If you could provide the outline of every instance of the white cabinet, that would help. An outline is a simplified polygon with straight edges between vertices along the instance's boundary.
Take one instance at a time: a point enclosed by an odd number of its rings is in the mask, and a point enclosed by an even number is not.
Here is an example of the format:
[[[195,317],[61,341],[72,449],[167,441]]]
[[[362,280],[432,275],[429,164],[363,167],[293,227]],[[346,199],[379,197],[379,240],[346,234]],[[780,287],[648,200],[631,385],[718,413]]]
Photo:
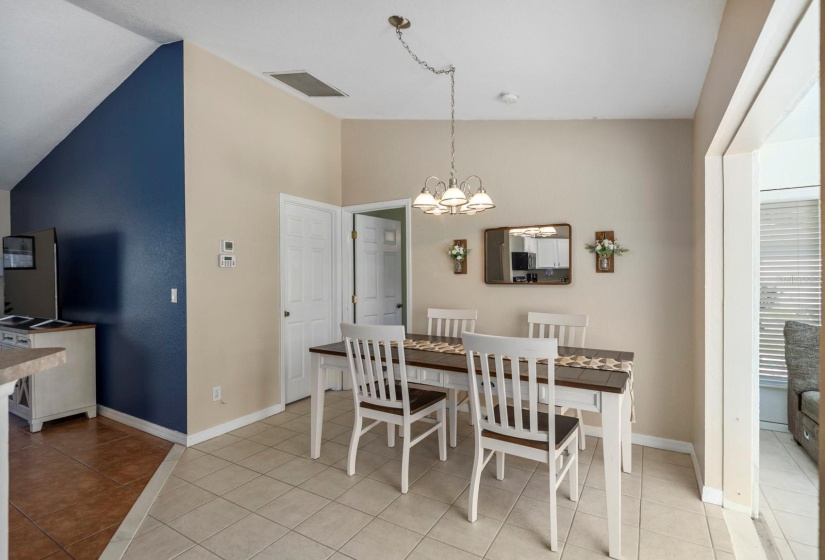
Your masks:
[[[534,241],[537,241],[537,268],[569,268],[570,264],[570,259],[569,255],[570,243],[570,239],[540,238]]]
[[[555,240],[557,249],[557,268],[570,268],[570,239],[561,238]]]
[[[40,432],[43,422],[84,412],[89,418],[96,417],[95,327],[91,325],[85,326],[66,329],[45,329],[41,331],[22,332],[0,328],[0,350],[10,350],[22,348],[38,348],[61,347],[66,349],[67,363],[18,381],[9,402],[9,411],[29,421],[31,432]]]

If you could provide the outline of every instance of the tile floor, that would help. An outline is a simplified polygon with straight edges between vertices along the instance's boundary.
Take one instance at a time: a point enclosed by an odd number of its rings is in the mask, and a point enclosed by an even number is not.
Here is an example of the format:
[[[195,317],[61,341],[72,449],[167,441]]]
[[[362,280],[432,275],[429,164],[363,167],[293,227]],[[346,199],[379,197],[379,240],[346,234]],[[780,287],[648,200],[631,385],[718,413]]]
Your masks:
[[[819,558],[818,547],[818,472],[816,464],[801,446],[796,444],[790,433],[760,430],[760,512],[769,528],[783,560],[806,560]]]
[[[328,392],[321,459],[309,460],[310,403],[307,399],[287,406],[287,411],[186,450],[127,551],[126,559],[309,559],[360,560],[541,559],[587,560],[605,557],[607,546],[603,462],[598,439],[588,438],[588,448],[580,458],[581,499],[578,504],[569,501],[565,483],[560,491],[559,525],[561,538],[559,555],[548,551],[548,485],[543,466],[508,456],[505,481],[496,481],[492,462],[483,479],[478,522],[471,524],[466,520],[467,492],[473,459],[473,437],[466,415],[460,415],[459,432],[462,439],[445,462],[438,461],[435,437],[414,447],[410,467],[411,487],[408,495],[400,495],[400,444],[388,449],[383,427],[362,437],[355,476],[348,477],[344,469],[353,418],[351,392]],[[690,456],[634,445],[633,473],[623,475],[623,557],[642,560],[733,559],[732,547],[721,509],[700,502]]]
[[[9,546],[11,560],[93,559],[98,557],[171,447],[168,442],[105,418],[88,419],[84,416],[46,423],[40,433],[30,433],[25,422],[16,416],[10,415],[9,443],[10,487],[9,522]]]

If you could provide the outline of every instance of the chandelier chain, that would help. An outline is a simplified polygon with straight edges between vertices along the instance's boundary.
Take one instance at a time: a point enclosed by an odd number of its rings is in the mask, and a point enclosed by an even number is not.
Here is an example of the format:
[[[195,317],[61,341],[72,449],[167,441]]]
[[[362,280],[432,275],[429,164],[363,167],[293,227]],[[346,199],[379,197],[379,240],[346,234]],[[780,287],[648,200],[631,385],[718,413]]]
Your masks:
[[[447,68],[437,69],[431,66],[425,61],[419,58],[411,49],[408,44],[404,41],[400,27],[396,27],[396,34],[400,42],[416,63],[433,74],[442,75],[446,74],[450,76],[451,84],[451,178],[455,178],[455,85],[455,67],[451,65]]]

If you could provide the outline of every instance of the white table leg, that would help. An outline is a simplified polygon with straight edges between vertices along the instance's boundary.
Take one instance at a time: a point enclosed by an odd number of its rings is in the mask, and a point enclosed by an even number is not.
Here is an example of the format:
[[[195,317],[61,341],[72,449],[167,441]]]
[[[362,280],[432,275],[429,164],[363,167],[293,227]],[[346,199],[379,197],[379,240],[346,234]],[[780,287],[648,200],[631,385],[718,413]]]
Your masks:
[[[322,437],[322,429],[324,409],[324,402],[326,379],[325,371],[321,366],[321,355],[316,353],[311,353],[310,383],[311,387],[311,447],[310,454],[312,459],[320,458]]]
[[[621,422],[622,436],[622,469],[624,473],[632,473],[632,445],[631,422],[631,412],[632,400],[630,397],[629,392],[625,392],[622,401],[622,418]]]
[[[8,558],[9,541],[8,520],[9,480],[9,462],[8,458],[9,446],[9,439],[8,398],[13,392],[15,382],[0,385],[0,506],[0,552],[0,558]]]
[[[621,468],[622,394],[604,392],[602,396],[602,415],[604,458],[605,482],[607,509],[609,544],[609,557],[616,559],[621,559]]]
[[[452,448],[456,447],[457,443],[457,389],[448,389],[447,407],[448,411],[449,437],[449,443]]]

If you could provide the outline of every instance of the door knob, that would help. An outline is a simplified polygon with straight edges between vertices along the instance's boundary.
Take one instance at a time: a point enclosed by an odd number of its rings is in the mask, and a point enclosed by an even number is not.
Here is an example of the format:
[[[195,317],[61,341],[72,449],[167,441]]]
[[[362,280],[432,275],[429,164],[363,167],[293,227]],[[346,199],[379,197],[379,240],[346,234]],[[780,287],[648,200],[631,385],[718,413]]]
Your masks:
[[[285,311],[284,313],[284,317],[290,317],[290,313],[289,311]]]
[[[399,309],[403,307],[403,304],[402,303],[398,303],[395,307]]]

